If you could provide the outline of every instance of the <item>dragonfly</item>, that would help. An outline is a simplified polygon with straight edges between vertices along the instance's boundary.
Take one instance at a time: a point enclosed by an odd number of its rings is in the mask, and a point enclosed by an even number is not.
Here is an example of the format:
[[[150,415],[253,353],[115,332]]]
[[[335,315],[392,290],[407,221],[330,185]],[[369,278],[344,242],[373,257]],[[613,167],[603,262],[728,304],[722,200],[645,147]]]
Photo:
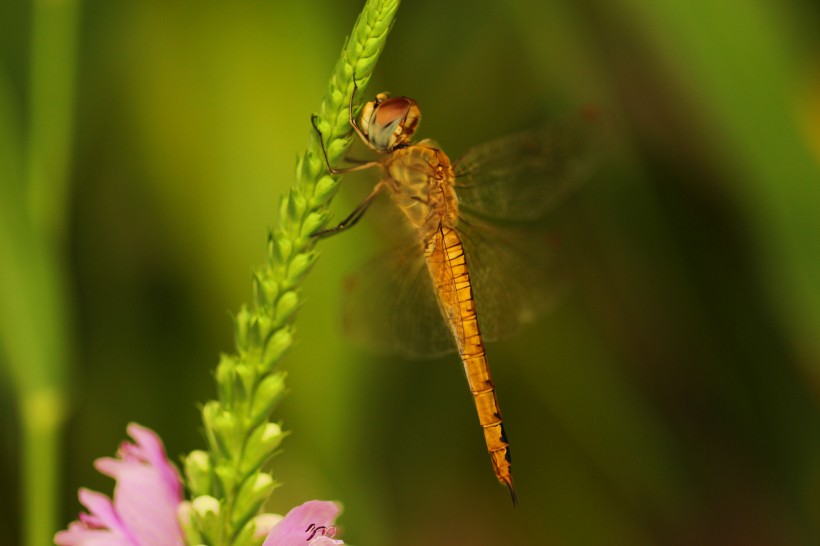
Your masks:
[[[311,120],[321,143],[326,169],[333,175],[378,168],[381,175],[372,190],[350,214],[335,226],[312,234],[321,239],[353,228],[380,194],[387,193],[400,212],[412,240],[409,249],[400,249],[367,265],[359,281],[349,288],[353,319],[364,342],[398,351],[410,356],[435,356],[456,350],[462,361],[496,479],[507,488],[514,505],[518,500],[513,480],[511,451],[485,349],[485,341],[505,337],[552,306],[565,283],[556,272],[556,260],[548,239],[533,235],[529,225],[541,219],[590,175],[598,117],[594,112],[552,127],[518,133],[474,147],[454,163],[430,138],[414,143],[412,138],[420,121],[420,108],[413,98],[380,93],[362,107],[358,122],[354,115],[354,100],[358,87],[354,84],[349,104],[349,124],[361,140],[379,158],[369,161],[346,159],[352,166],[337,168],[330,165],[316,114]],[[375,312],[387,316],[384,320],[372,320]]]

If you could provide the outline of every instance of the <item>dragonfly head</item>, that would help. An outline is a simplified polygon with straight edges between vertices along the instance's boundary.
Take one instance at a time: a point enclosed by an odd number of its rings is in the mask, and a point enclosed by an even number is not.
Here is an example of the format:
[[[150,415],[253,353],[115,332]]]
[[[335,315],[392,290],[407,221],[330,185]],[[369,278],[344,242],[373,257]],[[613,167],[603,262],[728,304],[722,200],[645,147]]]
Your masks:
[[[379,93],[374,100],[366,103],[361,112],[360,127],[372,146],[382,152],[388,152],[408,144],[420,120],[420,110],[415,100],[407,97],[398,97],[392,98],[386,93]]]

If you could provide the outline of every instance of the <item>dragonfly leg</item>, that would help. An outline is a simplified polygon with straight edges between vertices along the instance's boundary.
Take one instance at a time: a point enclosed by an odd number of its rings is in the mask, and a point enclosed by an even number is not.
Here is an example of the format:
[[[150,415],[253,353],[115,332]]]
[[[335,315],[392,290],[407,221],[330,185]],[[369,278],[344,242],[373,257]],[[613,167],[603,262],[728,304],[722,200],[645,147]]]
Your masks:
[[[369,140],[367,136],[361,129],[358,125],[353,114],[353,106],[355,95],[358,89],[358,85],[356,79],[355,70],[352,75],[353,85],[353,89],[349,101],[349,123],[360,137],[362,141],[369,145]]]
[[[358,85],[356,79],[355,70],[352,75],[353,83],[353,89],[349,101],[349,123],[366,146],[372,150],[376,151],[378,153],[384,153],[384,151],[379,149],[372,144],[368,136],[359,126],[353,114],[353,107],[355,95],[358,89]]]
[[[363,216],[369,207],[382,190],[383,186],[383,182],[379,182],[365,199],[344,219],[334,227],[317,231],[311,234],[311,237],[324,238],[340,233],[354,226]]]
[[[372,163],[371,161],[364,159],[349,157],[345,157],[343,161],[357,165],[359,165],[367,163]]]
[[[376,161],[361,162],[361,163],[352,167],[342,168],[336,168],[330,165],[329,159],[327,153],[322,132],[318,127],[318,115],[314,114],[311,117],[312,125],[319,138],[324,160],[329,173],[335,175],[343,174],[367,169],[380,166],[380,163]],[[356,163],[358,160],[354,160]]]

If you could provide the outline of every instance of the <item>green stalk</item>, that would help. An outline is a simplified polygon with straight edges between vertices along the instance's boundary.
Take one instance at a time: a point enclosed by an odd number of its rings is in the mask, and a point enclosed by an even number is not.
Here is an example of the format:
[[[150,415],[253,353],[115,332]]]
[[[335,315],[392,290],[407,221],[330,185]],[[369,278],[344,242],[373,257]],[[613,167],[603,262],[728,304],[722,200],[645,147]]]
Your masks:
[[[302,302],[301,283],[318,258],[312,233],[325,227],[329,217],[328,206],[338,187],[339,177],[327,174],[319,138],[311,127],[307,150],[297,164],[295,184],[282,200],[277,228],[268,237],[266,264],[257,270],[253,279],[255,299],[252,309],[243,307],[235,317],[236,354],[222,356],[215,373],[219,396],[203,406],[202,413],[209,450],[192,452],[185,460],[186,481],[193,498],[191,521],[183,523],[190,542],[218,545],[258,545],[262,540],[253,538],[254,518],[278,482],[260,467],[275,451],[285,434],[278,425],[269,421],[270,413],[285,391],[284,373],[276,369],[279,361],[292,344],[294,336],[293,321]],[[348,105],[354,86],[353,75],[360,89],[366,88],[399,6],[399,0],[368,0],[343,48],[319,111],[317,124],[322,132],[331,164],[344,158],[354,138],[348,119]]]
[[[29,97],[31,107],[29,120],[28,177],[29,205],[35,229],[41,229],[49,241],[59,242],[63,230],[73,127],[73,113],[77,31],[79,16],[79,3],[75,0],[36,0],[33,4],[33,13],[31,43],[31,63]]]
[[[29,106],[24,156],[25,162],[17,177],[6,182],[21,191],[7,192],[17,198],[7,206],[17,209],[5,221],[14,229],[4,242],[2,250],[6,270],[2,280],[11,282],[2,293],[2,343],[18,393],[22,432],[21,452],[24,505],[24,543],[31,546],[49,544],[57,527],[59,467],[59,431],[65,416],[65,392],[70,358],[67,331],[62,244],[72,131],[78,1],[33,1],[30,57]]]
[[[57,493],[59,477],[59,430],[65,415],[65,393],[70,351],[68,344],[62,251],[62,232],[71,145],[76,33],[79,10],[76,1],[33,1],[27,111],[25,120],[15,115],[20,111],[5,79],[0,73],[0,170],[4,175],[0,188],[0,346],[3,363],[16,392],[20,418],[21,436],[20,448],[24,545],[49,544],[57,527]]]
[[[63,421],[64,409],[64,395],[62,390],[38,389],[40,390],[25,393],[21,406],[23,433],[22,451],[24,456],[22,460],[25,491],[25,544],[31,546],[52,543],[57,523],[56,493],[60,474],[60,461],[58,455],[60,447],[60,427]]]

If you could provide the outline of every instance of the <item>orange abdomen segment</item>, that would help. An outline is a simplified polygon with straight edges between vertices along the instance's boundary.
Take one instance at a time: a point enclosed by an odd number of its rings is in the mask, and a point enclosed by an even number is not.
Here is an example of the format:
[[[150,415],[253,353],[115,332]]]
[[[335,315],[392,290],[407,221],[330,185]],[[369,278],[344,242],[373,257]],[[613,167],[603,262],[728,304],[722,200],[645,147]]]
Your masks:
[[[490,454],[495,474],[499,481],[508,487],[514,504],[517,500],[512,479],[510,449],[503,426],[501,414],[489,368],[479,327],[468,267],[460,238],[455,230],[441,226],[427,243],[425,251],[428,266],[438,297],[442,312],[454,335],[475,403],[480,423],[483,428],[487,448]]]

